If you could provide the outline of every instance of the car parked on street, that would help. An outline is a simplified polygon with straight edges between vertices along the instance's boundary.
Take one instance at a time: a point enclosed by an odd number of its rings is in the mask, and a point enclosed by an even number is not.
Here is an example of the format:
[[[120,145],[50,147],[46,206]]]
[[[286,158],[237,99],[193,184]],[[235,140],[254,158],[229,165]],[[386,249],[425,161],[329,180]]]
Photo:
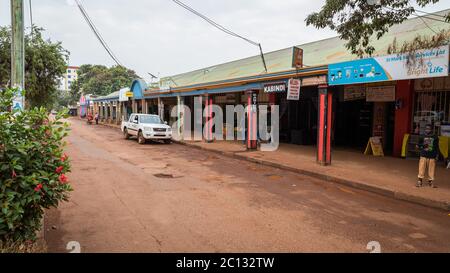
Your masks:
[[[158,115],[146,114],[131,114],[128,121],[122,121],[121,128],[125,139],[128,139],[132,136],[136,136],[139,144],[144,144],[148,140],[162,140],[166,143],[170,143],[172,139],[172,129],[167,123],[162,121]]]

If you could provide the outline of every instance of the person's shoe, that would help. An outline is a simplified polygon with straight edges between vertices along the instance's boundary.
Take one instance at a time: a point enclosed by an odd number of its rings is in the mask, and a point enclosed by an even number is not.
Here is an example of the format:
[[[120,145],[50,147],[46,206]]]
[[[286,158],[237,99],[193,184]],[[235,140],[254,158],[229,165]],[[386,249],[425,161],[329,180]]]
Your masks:
[[[416,184],[416,187],[422,187],[422,181],[423,180],[419,179]]]
[[[431,179],[430,181],[429,179],[428,183],[431,188],[436,188],[436,187]]]

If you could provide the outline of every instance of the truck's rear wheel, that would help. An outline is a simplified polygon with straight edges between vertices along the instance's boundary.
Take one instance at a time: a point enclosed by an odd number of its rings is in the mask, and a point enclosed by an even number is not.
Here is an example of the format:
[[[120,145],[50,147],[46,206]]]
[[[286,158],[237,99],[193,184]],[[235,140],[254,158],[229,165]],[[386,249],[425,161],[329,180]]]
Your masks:
[[[139,130],[138,137],[138,143],[141,144],[145,144],[146,140],[143,135],[141,130],[140,132]]]
[[[129,139],[130,135],[129,136],[128,132],[126,128],[124,128],[124,133],[123,131],[124,139]]]

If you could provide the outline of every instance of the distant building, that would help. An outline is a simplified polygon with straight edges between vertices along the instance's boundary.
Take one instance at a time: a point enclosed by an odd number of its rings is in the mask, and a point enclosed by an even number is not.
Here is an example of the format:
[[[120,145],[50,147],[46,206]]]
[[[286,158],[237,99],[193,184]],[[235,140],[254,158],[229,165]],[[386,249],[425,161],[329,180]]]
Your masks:
[[[65,73],[62,78],[60,84],[60,89],[64,91],[66,91],[70,90],[70,87],[74,80],[76,80],[78,77],[77,72],[79,68],[80,67],[74,66],[68,66]]]

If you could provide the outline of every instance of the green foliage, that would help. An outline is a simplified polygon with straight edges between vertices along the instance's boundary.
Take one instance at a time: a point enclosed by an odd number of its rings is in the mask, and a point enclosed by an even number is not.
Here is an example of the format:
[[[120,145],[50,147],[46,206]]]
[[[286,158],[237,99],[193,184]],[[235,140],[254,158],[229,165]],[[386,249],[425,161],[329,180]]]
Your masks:
[[[409,16],[414,14],[415,10],[410,0],[327,0],[325,4],[319,12],[315,12],[309,15],[306,20],[307,25],[312,25],[318,28],[324,28],[328,27],[338,33],[340,38],[347,41],[346,46],[352,53],[361,57],[365,55],[372,55],[376,49],[369,43],[372,38],[380,39],[389,29],[393,25],[399,24],[408,19]],[[415,2],[421,7],[439,2],[439,0],[416,0]],[[450,13],[445,20],[450,21]]]
[[[71,86],[71,97],[79,99],[82,90],[84,94],[106,95],[119,90],[124,87],[130,86],[134,79],[138,78],[137,74],[133,71],[122,66],[114,66],[109,68],[102,65],[86,65],[82,65],[78,71],[78,79],[73,82]]]
[[[69,52],[63,48],[60,42],[55,43],[50,40],[45,40],[42,36],[43,28],[33,27],[33,35],[29,34],[25,34],[25,89],[27,90],[26,103],[26,107],[39,107],[43,106],[49,108],[52,106],[57,96],[57,89],[59,82],[59,78],[61,78],[65,72],[67,66],[66,62]],[[0,87],[7,87],[10,79],[11,67],[11,29],[8,27],[0,27]]]
[[[77,105],[75,104],[77,100],[78,99],[72,100],[71,93],[67,91],[63,90],[59,90],[58,93],[53,109],[59,111],[69,106],[70,105]]]
[[[0,241],[19,241],[34,239],[36,233],[39,229],[45,208],[57,207],[60,202],[67,199],[71,187],[67,182],[66,173],[70,171],[70,164],[68,158],[63,154],[64,138],[68,133],[68,124],[61,120],[66,114],[62,112],[57,114],[54,118],[50,118],[46,109],[42,107],[18,112],[0,112]],[[0,109],[10,108],[15,90],[5,89],[0,92]]]

